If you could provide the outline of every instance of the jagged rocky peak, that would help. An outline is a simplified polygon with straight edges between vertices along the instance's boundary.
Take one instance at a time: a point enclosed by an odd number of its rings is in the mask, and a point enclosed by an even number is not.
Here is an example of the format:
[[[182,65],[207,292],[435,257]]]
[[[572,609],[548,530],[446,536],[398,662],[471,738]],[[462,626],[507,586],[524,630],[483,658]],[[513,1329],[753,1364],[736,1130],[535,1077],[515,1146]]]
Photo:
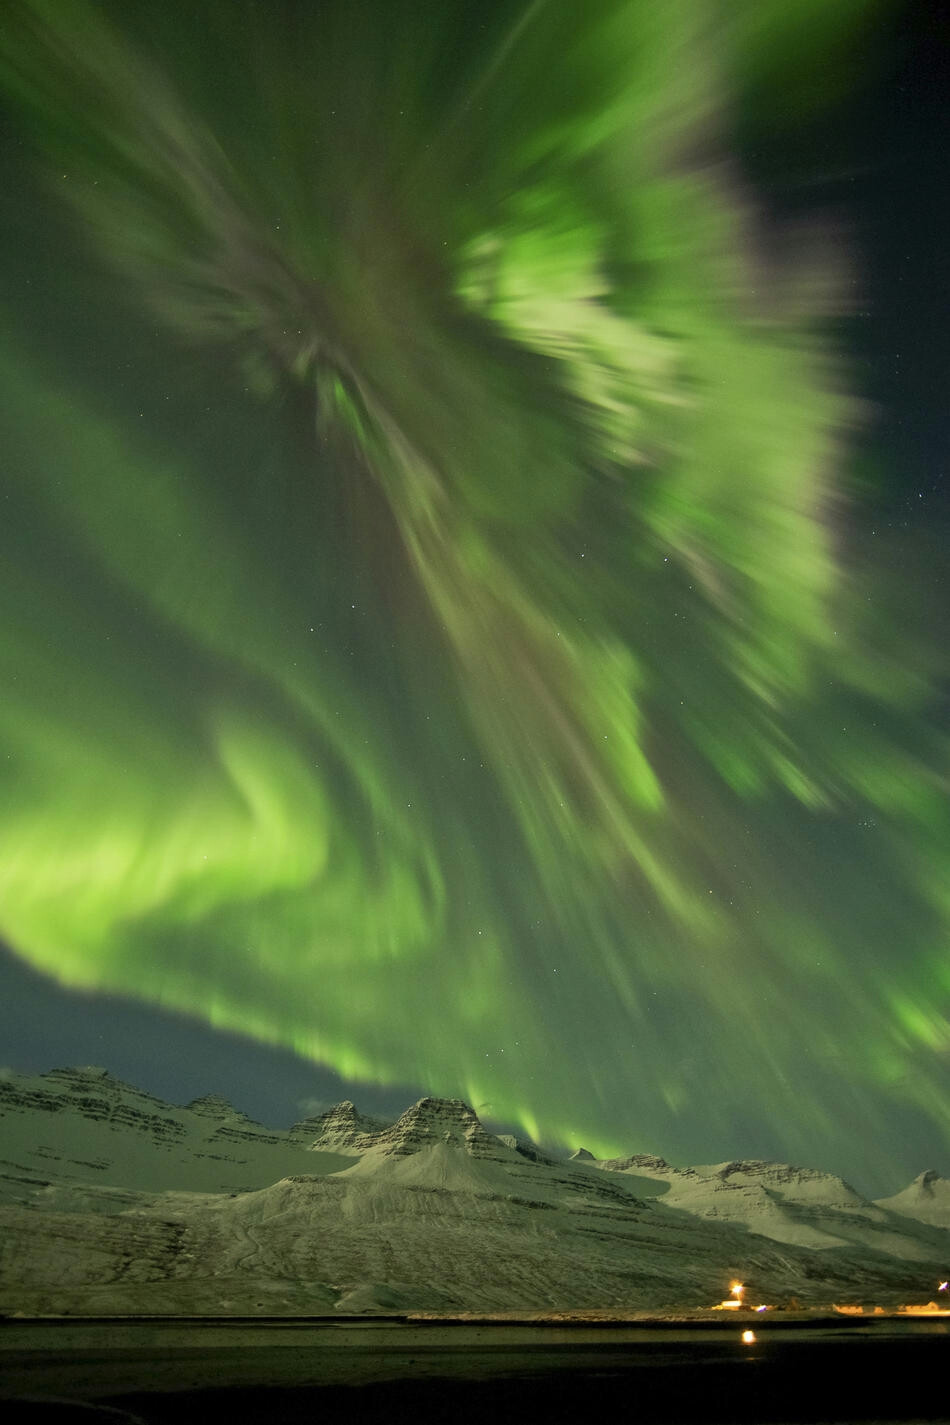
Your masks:
[[[389,1126],[387,1122],[370,1116],[361,1114],[350,1100],[345,1100],[318,1115],[303,1120],[292,1127],[289,1134],[291,1142],[316,1150],[346,1147],[365,1148],[371,1145],[379,1133]]]
[[[446,1142],[462,1148],[474,1157],[498,1157],[500,1141],[485,1130],[473,1109],[460,1100],[425,1097],[410,1107],[390,1128],[379,1134],[376,1140],[377,1145],[390,1154],[403,1155],[412,1153],[440,1142]]]
[[[189,1111],[204,1117],[221,1118],[234,1116],[237,1112],[229,1100],[222,1095],[215,1093],[211,1093],[192,1100],[186,1107]]]
[[[594,1156],[590,1151],[583,1147],[579,1147],[570,1154],[568,1161],[573,1162],[595,1162],[596,1160]]]
[[[936,1185],[941,1182],[941,1175],[934,1169],[926,1169],[913,1180],[912,1186],[918,1188],[923,1195],[928,1195],[932,1196]]]
[[[423,1097],[405,1111],[389,1131],[394,1137],[413,1136],[443,1138],[447,1136],[454,1137],[471,1133],[482,1127],[474,1111],[460,1099],[445,1099],[433,1097]]]
[[[609,1171],[654,1174],[666,1174],[677,1171],[671,1167],[665,1159],[659,1156],[647,1154],[635,1154],[623,1158],[600,1160],[599,1166]]]

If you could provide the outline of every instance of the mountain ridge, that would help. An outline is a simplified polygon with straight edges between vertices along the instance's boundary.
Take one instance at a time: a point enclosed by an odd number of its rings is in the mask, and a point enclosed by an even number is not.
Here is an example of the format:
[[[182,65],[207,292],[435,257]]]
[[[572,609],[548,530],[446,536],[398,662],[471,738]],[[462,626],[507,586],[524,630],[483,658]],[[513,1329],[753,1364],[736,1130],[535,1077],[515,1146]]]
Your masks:
[[[561,1162],[511,1135],[492,1135],[463,1100],[423,1097],[391,1123],[361,1115],[349,1099],[284,1131],[256,1124],[215,1093],[178,1107],[166,1104],[96,1068],[0,1080],[0,1309],[55,1303],[157,1299],[177,1304],[214,1300],[218,1278],[231,1283],[223,1300],[298,1308],[305,1298],[342,1311],[399,1308],[474,1310],[615,1307],[650,1309],[710,1305],[726,1293],[732,1275],[752,1280],[756,1293],[829,1301],[837,1295],[931,1294],[950,1257],[950,1221],[941,1218],[950,1184],[929,1169],[890,1202],[871,1202],[833,1173],[754,1159],[679,1169],[648,1153],[600,1161],[582,1149]]]

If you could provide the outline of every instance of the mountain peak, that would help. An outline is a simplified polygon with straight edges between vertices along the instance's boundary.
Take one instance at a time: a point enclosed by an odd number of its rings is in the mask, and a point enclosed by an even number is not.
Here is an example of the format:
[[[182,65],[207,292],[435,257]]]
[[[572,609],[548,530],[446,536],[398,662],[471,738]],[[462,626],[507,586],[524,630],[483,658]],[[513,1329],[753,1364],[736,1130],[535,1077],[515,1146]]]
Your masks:
[[[186,1105],[189,1111],[206,1117],[225,1117],[233,1115],[237,1112],[227,1098],[217,1093],[209,1093],[193,1100]]]
[[[407,1114],[416,1111],[431,1113],[445,1112],[454,1113],[461,1111],[473,1118],[476,1116],[473,1109],[462,1100],[458,1098],[445,1098],[437,1096],[424,1096],[419,1099],[406,1110]]]
[[[451,1117],[460,1115],[472,1120],[476,1120],[475,1111],[462,1100],[457,1098],[442,1098],[434,1096],[424,1096],[418,1100],[406,1110],[406,1115],[415,1114],[419,1116],[430,1116],[447,1115]]]
[[[360,1114],[351,1100],[346,1099],[317,1115],[301,1121],[293,1126],[289,1135],[291,1141],[315,1150],[346,1148],[367,1148],[388,1125],[385,1121]]]
[[[600,1165],[607,1170],[621,1172],[642,1170],[648,1173],[658,1173],[663,1174],[677,1171],[662,1157],[648,1154],[635,1154],[623,1158],[603,1160]]]
[[[941,1181],[940,1174],[934,1169],[926,1169],[913,1180],[914,1184],[923,1190],[932,1193],[934,1185]]]
[[[573,1162],[592,1162],[596,1161],[595,1157],[590,1151],[583,1147],[579,1147],[570,1154],[568,1161]]]
[[[461,1100],[424,1097],[408,1108],[392,1127],[379,1134],[375,1143],[387,1154],[400,1156],[413,1153],[440,1142],[445,1142],[462,1148],[474,1157],[496,1157],[500,1142],[485,1130],[473,1109]]]
[[[890,1197],[877,1199],[878,1206],[910,1217],[931,1226],[950,1228],[950,1179],[943,1177],[934,1169],[927,1169],[919,1174],[903,1189]]]

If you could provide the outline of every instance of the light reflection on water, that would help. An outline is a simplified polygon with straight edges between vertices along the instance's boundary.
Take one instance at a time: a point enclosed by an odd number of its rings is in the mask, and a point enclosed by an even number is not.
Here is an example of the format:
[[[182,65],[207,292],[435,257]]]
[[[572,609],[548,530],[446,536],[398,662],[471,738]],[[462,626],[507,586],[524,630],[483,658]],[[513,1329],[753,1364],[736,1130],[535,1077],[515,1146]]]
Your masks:
[[[744,1324],[733,1319],[728,1326],[465,1323],[458,1324],[381,1321],[308,1322],[279,1320],[247,1322],[119,1321],[0,1324],[0,1377],[4,1395],[94,1401],[171,1391],[198,1407],[204,1391],[273,1391],[278,1404],[281,1392],[357,1386],[382,1391],[397,1383],[411,1393],[430,1389],[463,1392],[480,1388],[535,1392],[542,1388],[560,1406],[562,1391],[612,1390],[620,1396],[634,1388],[675,1395],[690,1418],[709,1404],[708,1391],[729,1392],[729,1414],[701,1418],[762,1421],[757,1395],[764,1387],[812,1415],[814,1382],[820,1378],[837,1391],[830,1419],[871,1418],[899,1387],[916,1398],[899,1397],[904,1419],[924,1415],[940,1402],[928,1392],[927,1380],[944,1377],[948,1329],[945,1321],[876,1321],[872,1324],[764,1326],[757,1318],[756,1342],[743,1343]],[[867,1415],[853,1415],[855,1390]],[[739,1396],[746,1414],[733,1413]]]

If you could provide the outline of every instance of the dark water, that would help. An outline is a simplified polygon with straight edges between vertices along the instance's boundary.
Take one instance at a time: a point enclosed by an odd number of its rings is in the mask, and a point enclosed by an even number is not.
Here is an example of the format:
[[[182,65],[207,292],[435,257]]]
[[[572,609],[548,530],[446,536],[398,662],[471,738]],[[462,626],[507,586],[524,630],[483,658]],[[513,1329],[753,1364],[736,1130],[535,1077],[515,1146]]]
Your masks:
[[[950,1329],[944,1321],[780,1328],[754,1326],[755,1341],[742,1341],[743,1326],[651,1329],[610,1326],[423,1325],[390,1321],[342,1324],[114,1322],[4,1325],[0,1330],[0,1394],[5,1420],[39,1422],[138,1419],[150,1425],[187,1425],[198,1422],[435,1421],[526,1421],[607,1412],[619,1421],[950,1421]]]

